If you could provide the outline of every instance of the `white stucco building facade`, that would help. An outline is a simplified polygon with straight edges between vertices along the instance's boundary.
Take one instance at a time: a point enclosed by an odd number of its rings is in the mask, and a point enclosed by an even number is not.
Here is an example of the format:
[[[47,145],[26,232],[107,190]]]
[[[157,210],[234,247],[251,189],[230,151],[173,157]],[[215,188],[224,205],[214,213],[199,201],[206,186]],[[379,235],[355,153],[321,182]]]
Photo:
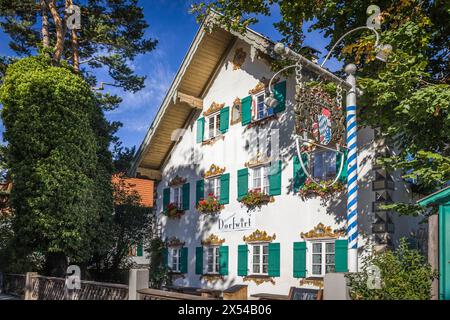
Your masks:
[[[346,272],[346,192],[338,192],[325,199],[314,196],[303,199],[298,192],[303,184],[294,177],[301,169],[295,159],[296,153],[294,138],[294,99],[295,81],[293,77],[280,77],[278,84],[285,106],[281,111],[262,109],[258,97],[267,90],[267,80],[273,76],[268,56],[273,44],[262,36],[249,30],[246,36],[230,33],[217,27],[209,34],[202,25],[140,149],[135,164],[134,173],[156,179],[156,208],[161,237],[168,240],[165,263],[173,270],[174,284],[180,286],[210,288],[222,290],[236,284],[247,284],[249,294],[265,292],[270,293],[287,294],[290,287],[308,286],[320,287],[325,272]],[[389,175],[374,165],[380,144],[371,128],[361,128],[358,134],[359,213],[358,222],[360,235],[358,244],[361,253],[375,245],[394,245],[400,236],[407,236],[418,229],[417,219],[400,217],[376,209],[376,202],[409,198],[407,186],[395,175]],[[271,202],[249,211],[241,202],[243,189],[249,191],[258,188],[271,196]],[[213,192],[221,201],[223,206],[217,214],[207,214],[197,211],[198,200],[206,198]],[[317,175],[326,176],[336,174],[332,168],[339,159],[325,158],[319,167],[312,165],[321,161],[310,159],[310,169]],[[212,48],[219,47],[215,40],[226,42],[211,71],[205,69]],[[180,207],[181,217],[173,218],[166,216],[167,206],[176,204]],[[252,102],[249,123],[247,106],[249,98]],[[178,107],[186,111],[182,117],[174,111]],[[196,85],[200,76],[206,79],[201,86]],[[272,155],[278,142],[279,155]],[[269,171],[279,165],[280,172]],[[202,87],[196,93],[195,86]]]

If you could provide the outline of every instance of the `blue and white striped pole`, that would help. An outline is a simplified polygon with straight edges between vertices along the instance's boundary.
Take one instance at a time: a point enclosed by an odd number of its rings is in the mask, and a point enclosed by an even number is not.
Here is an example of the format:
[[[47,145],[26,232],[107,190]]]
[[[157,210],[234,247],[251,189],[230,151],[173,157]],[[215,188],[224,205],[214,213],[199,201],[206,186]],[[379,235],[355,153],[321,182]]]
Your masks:
[[[348,177],[347,186],[347,226],[348,248],[348,266],[349,272],[358,272],[358,256],[357,252],[358,246],[358,186],[357,141],[356,96],[356,79],[355,75],[356,71],[356,65],[350,64],[345,67],[345,71],[348,75],[346,80],[352,87],[350,91],[348,91],[346,99],[346,118],[347,134],[348,162],[347,173]]]

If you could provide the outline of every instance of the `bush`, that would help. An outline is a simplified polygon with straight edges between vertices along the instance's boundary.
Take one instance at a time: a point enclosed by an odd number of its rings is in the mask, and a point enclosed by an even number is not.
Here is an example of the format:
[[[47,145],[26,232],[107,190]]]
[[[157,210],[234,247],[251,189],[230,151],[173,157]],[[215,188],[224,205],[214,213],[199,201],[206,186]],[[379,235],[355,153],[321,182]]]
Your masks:
[[[401,238],[398,248],[393,251],[389,250],[367,256],[363,261],[362,272],[346,275],[349,280],[350,294],[352,299],[357,300],[429,300],[431,297],[431,285],[433,280],[437,275],[420,252],[416,250],[409,249],[406,238]],[[380,271],[381,285],[379,289],[374,289],[369,286],[372,266],[378,267]]]
[[[10,170],[13,184],[11,195],[11,204],[14,210],[13,227],[15,248],[22,248],[24,256],[36,251],[46,256],[48,264],[46,267],[48,272],[55,275],[65,274],[65,264],[87,260],[92,254],[92,242],[101,219],[112,212],[111,156],[107,148],[110,138],[107,129],[99,129],[107,126],[103,113],[88,83],[65,66],[53,66],[50,60],[44,56],[37,56],[23,59],[9,66],[0,91],[0,100],[3,105],[2,116],[5,129],[4,137],[8,143],[5,156],[7,165]]]
[[[150,255],[150,266],[149,275],[150,273],[149,286],[151,288],[160,289],[164,286],[171,286],[171,279],[168,266],[164,265],[164,256],[163,252],[166,247],[165,243],[162,239],[158,238],[153,239],[149,240],[148,252]]]

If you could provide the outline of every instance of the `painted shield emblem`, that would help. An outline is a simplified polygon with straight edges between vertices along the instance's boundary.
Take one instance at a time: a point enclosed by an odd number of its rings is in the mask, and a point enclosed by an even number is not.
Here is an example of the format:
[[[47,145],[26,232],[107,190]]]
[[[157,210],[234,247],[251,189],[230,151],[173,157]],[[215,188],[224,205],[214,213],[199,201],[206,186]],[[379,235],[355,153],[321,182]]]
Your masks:
[[[326,145],[330,143],[332,137],[331,130],[331,114],[329,110],[324,108],[322,110],[322,114],[318,116],[319,123],[319,127],[320,143]]]

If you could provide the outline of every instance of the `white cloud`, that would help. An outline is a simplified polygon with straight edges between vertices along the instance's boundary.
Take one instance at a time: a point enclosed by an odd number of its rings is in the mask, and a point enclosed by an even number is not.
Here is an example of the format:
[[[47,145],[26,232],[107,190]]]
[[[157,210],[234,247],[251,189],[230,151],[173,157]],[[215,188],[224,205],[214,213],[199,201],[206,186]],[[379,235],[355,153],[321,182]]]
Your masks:
[[[150,54],[137,58],[134,62],[138,74],[146,74],[147,78],[145,81],[145,88],[135,93],[129,92],[124,92],[123,90],[114,88],[109,91],[113,94],[117,94],[124,100],[118,108],[106,114],[110,120],[117,120],[122,122],[123,126],[121,130],[129,132],[146,132],[150,125],[165,96],[168,89],[173,79],[174,73],[166,61],[164,52],[161,50],[156,50]]]

